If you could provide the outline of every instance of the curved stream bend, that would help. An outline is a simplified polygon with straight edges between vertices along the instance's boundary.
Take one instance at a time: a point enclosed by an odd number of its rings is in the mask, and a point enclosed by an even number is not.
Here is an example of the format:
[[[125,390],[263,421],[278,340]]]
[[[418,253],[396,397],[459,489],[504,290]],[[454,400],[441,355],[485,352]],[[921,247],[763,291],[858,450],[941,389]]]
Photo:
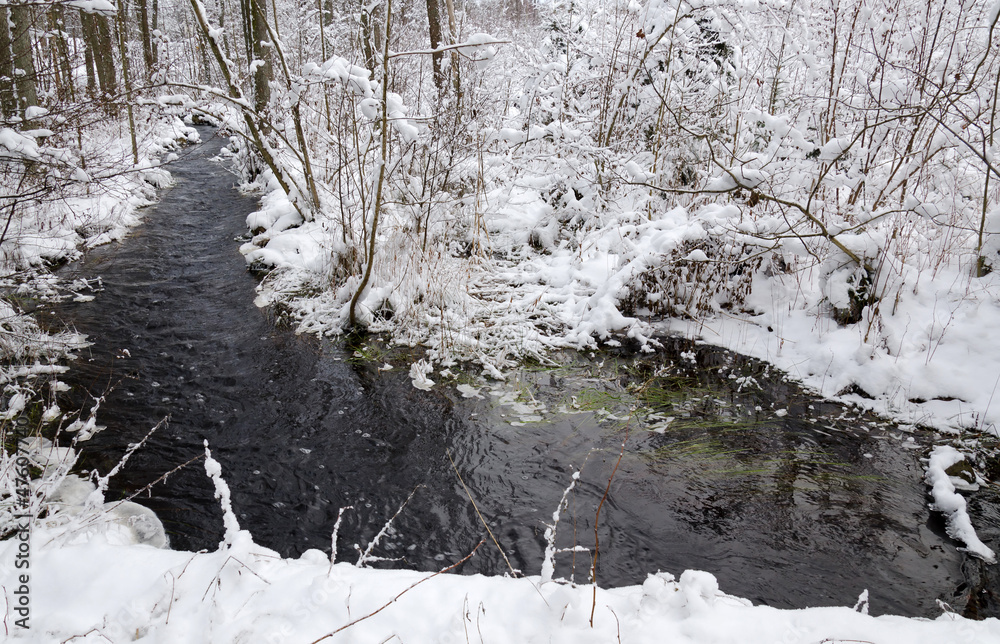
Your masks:
[[[206,143],[190,149],[171,169],[177,182],[146,215],[146,223],[125,242],[95,250],[72,273],[103,279],[104,290],[93,303],[63,303],[58,314],[97,342],[65,379],[95,395],[107,394],[98,419],[108,428],[85,446],[86,465],[105,470],[165,415],[172,421],[132,458],[111,494],[134,491],[201,452],[207,438],[230,486],[238,518],[258,542],[291,557],[313,547],[329,551],[331,531],[340,508],[351,505],[340,532],[339,559],[354,559],[354,544],[366,544],[412,491],[418,490],[376,553],[399,561],[389,564],[435,570],[469,552],[485,532],[448,461],[449,452],[515,567],[537,575],[544,547],[543,532],[575,467],[588,463],[560,529],[560,545],[592,543],[593,515],[617,455],[620,436],[592,412],[559,416],[549,423],[515,426],[491,400],[464,400],[447,386],[428,393],[413,389],[403,368],[381,373],[371,364],[352,362],[345,348],[278,328],[253,303],[255,285],[234,242],[256,202],[233,189],[234,177],[212,159],[224,143],[202,128]],[[826,421],[840,409],[807,400],[780,384],[767,393],[771,404],[789,407],[787,418],[757,418],[751,431],[723,431],[691,422],[665,434],[636,432],[601,517],[600,583],[607,586],[640,583],[648,572],[697,568],[715,572],[724,591],[776,606],[851,605],[867,587],[873,612],[936,616],[939,597],[961,611],[970,594],[968,580],[980,578],[976,562],[964,558],[945,535],[939,518],[928,516],[918,460],[880,430],[860,431],[858,421]],[[138,499],[159,513],[177,549],[216,548],[222,536],[222,522],[211,484],[200,466],[189,466]],[[522,375],[551,407],[583,390],[612,391],[617,384],[588,378],[582,369]],[[505,573],[506,565],[494,547],[483,547],[461,572]],[[729,353],[701,348],[698,361],[706,367],[733,361]],[[572,559],[559,559],[557,575],[573,575]],[[576,579],[585,581],[588,561],[576,561]],[[690,347],[679,345],[654,359],[664,361]],[[834,460],[838,467],[817,466],[815,452]],[[707,441],[707,452],[688,446]]]

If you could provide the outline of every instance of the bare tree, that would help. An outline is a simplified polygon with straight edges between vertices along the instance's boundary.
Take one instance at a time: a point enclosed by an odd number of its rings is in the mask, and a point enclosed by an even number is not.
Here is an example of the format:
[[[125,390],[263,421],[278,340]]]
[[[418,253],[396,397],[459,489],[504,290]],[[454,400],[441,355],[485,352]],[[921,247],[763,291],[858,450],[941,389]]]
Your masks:
[[[270,101],[270,82],[273,78],[273,71],[271,61],[271,48],[267,45],[270,41],[268,33],[267,3],[263,0],[248,0],[250,12],[248,17],[250,22],[249,30],[252,40],[252,50],[254,74],[254,107],[257,112],[264,113]]]
[[[443,67],[443,59],[444,53],[438,50],[442,43],[441,20],[439,5],[439,0],[426,0],[427,16],[428,17],[430,48],[435,52],[431,54],[434,83],[439,92],[443,90],[446,82]]]
[[[13,4],[10,8],[10,17],[13,25],[12,38],[12,49],[14,68],[15,84],[17,92],[17,110],[21,118],[25,118],[25,112],[28,107],[36,106],[38,102],[35,85],[36,77],[30,34],[31,30],[34,26],[34,7],[27,4]]]
[[[152,32],[150,28],[150,20],[148,0],[136,0],[137,12],[137,17],[139,25],[144,60],[147,80],[151,77],[156,64],[156,50],[152,38]]]
[[[10,16],[7,5],[1,5],[0,10],[0,107],[5,118],[9,118],[17,114],[17,101],[13,82],[14,76],[14,68],[12,51],[11,47]]]

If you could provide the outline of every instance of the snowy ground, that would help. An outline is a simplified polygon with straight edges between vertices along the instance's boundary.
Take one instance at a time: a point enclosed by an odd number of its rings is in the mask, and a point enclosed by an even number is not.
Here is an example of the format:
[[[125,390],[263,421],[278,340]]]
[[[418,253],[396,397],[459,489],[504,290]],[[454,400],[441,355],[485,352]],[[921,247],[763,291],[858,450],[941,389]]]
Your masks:
[[[996,436],[1000,417],[1000,354],[992,351],[992,330],[1000,327],[1000,276],[993,274],[973,280],[968,273],[951,266],[936,276],[924,275],[917,284],[901,293],[892,315],[881,314],[875,331],[864,321],[843,328],[823,312],[821,290],[795,279],[760,280],[747,304],[754,315],[722,316],[693,323],[673,319],[661,327],[770,362],[826,397],[855,404],[907,424],[918,424],[952,433],[976,429]]]
[[[885,616],[871,617],[847,607],[785,610],[749,606],[749,602],[722,593],[710,573],[687,571],[677,581],[669,574],[652,575],[642,586],[597,591],[593,628],[589,622],[596,595],[591,587],[539,582],[538,577],[517,579],[372,570],[341,563],[331,566],[326,554],[311,550],[295,561],[252,544],[249,534],[241,531],[233,544],[215,552],[198,554],[103,543],[41,547],[46,535],[36,535],[31,582],[33,593],[31,631],[17,628],[9,607],[4,624],[8,641],[43,642],[296,642],[330,642],[561,642],[605,644],[611,642],[741,643],[746,644],[849,642],[928,644],[1000,642],[1000,621],[973,622],[947,612],[934,621]],[[18,585],[13,570],[0,576],[10,602]],[[11,562],[15,541],[0,545],[0,558]]]

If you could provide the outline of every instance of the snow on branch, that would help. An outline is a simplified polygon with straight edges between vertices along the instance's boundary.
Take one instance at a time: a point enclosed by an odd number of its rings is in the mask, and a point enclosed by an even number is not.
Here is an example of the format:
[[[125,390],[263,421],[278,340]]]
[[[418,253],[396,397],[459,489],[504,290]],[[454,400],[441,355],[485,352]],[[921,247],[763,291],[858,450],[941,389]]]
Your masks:
[[[114,4],[108,0],[66,0],[63,4],[69,7],[78,9],[83,12],[108,16],[113,16],[117,14],[117,10]],[[39,4],[51,4],[47,2]]]
[[[215,497],[219,499],[223,512],[223,519],[226,530],[223,545],[228,546],[233,545],[240,531],[239,523],[232,507],[230,488],[221,475],[222,471],[221,464],[212,457],[208,441],[204,440],[205,458],[205,469],[207,474],[213,481],[215,488]]]
[[[966,544],[965,550],[989,563],[996,563],[996,554],[979,539],[969,517],[966,500],[959,494],[947,471],[950,468],[963,460],[964,456],[953,447],[944,445],[935,447],[930,455],[925,477],[927,484],[931,486],[931,494],[933,501],[930,506],[933,510],[942,512],[946,517],[947,525],[946,531],[949,536]]]

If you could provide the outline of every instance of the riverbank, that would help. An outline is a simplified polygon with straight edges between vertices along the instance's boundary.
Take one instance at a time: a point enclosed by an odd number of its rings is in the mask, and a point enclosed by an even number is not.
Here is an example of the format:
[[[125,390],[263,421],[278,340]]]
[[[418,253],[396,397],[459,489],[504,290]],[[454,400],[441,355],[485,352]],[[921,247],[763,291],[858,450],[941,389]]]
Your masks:
[[[119,122],[96,123],[80,134],[76,150],[49,147],[44,136],[18,135],[16,150],[7,136],[4,140],[6,159],[54,165],[47,171],[59,178],[61,169],[52,160],[80,165],[71,176],[42,192],[43,198],[15,198],[9,205],[0,243],[0,289],[7,299],[0,300],[0,345],[4,359],[0,369],[0,384],[15,388],[17,379],[61,372],[53,363],[86,345],[86,340],[69,330],[43,333],[31,315],[39,304],[67,299],[87,301],[100,289],[100,283],[86,280],[63,282],[51,270],[81,257],[86,251],[121,239],[142,222],[142,209],[155,202],[158,191],[170,186],[169,163],[177,159],[181,148],[198,140],[197,133],[174,115],[151,114],[143,131],[137,162],[133,159]],[[16,196],[20,187],[8,186],[9,193]]]
[[[114,537],[92,535],[88,544],[82,533],[64,532],[59,536],[39,528],[32,544],[35,598],[44,585],[45,595],[33,607],[46,636],[74,637],[96,628],[90,636],[174,635],[177,631],[213,633],[212,641],[229,641],[237,637],[267,638],[282,633],[315,639],[371,612],[421,578],[415,573],[347,569],[339,564],[332,573],[327,556],[313,550],[300,557],[282,559],[277,553],[251,544],[248,533],[233,533],[233,517],[225,521],[230,542],[215,553],[162,552],[143,545],[126,545],[118,532]],[[746,641],[747,632],[760,632],[760,641],[774,641],[775,633],[805,642],[828,636],[878,641],[904,630],[916,641],[941,641],[942,633],[966,633],[983,641],[996,636],[996,619],[974,624],[950,614],[935,622],[864,617],[849,608],[782,612],[763,607],[747,609],[746,602],[719,594],[712,575],[690,573],[675,585],[663,576],[642,587],[600,592],[594,631],[590,629],[586,603],[593,587],[572,588],[538,578],[516,581],[494,577],[454,580],[449,576],[433,593],[427,589],[445,577],[426,582],[374,617],[356,626],[414,641],[452,637],[464,642],[467,625],[471,631],[477,606],[498,618],[479,617],[479,626],[486,634],[508,632],[511,641],[531,641],[525,633],[584,641],[609,641],[619,632],[639,639],[677,630],[691,642]],[[514,398],[514,422],[531,423],[538,409]],[[87,594],[83,587],[93,583],[140,590],[136,593]],[[313,591],[328,593],[318,602],[323,618],[307,618]],[[412,393],[411,377],[426,386],[404,363],[399,365],[404,386]],[[171,400],[166,409],[186,403],[152,382],[148,385]],[[450,387],[455,383],[435,369],[436,388]],[[324,589],[321,572],[338,581],[336,592]],[[16,569],[8,568],[3,582],[10,589],[18,579]],[[265,591],[243,582],[258,575],[267,581]],[[459,392],[472,394],[483,385],[471,379]],[[56,613],[49,596],[74,609]],[[445,559],[459,559],[475,544],[467,544]],[[8,561],[15,541],[4,543],[4,561]],[[348,616],[332,610],[332,605],[350,606]],[[358,637],[354,625],[342,636],[348,640]],[[513,620],[512,614],[531,615],[531,620]],[[751,630],[750,622],[763,625],[761,631]],[[543,517],[556,508],[539,508]],[[540,593],[546,602],[533,606]],[[308,576],[310,587],[297,585]],[[241,432],[236,427],[230,437],[235,440]],[[164,324],[163,315],[156,315],[156,324]],[[377,585],[374,596],[361,599]],[[162,281],[170,286],[177,276]],[[226,594],[231,583],[236,594]],[[205,599],[214,587],[213,600]]]
[[[31,631],[13,626],[9,607],[5,625],[8,641],[41,642],[70,639],[75,641],[308,642],[558,642],[587,643],[668,641],[685,644],[814,644],[818,642],[941,644],[948,642],[1000,643],[1000,620],[975,622],[945,611],[935,620],[868,616],[863,596],[855,607],[779,610],[756,605],[721,592],[712,574],[688,570],[677,579],[666,573],[651,575],[642,586],[608,590],[544,581],[537,577],[519,579],[373,570],[331,561],[326,553],[312,549],[297,559],[284,559],[254,544],[248,532],[233,529],[218,551],[198,554],[97,542],[41,547],[33,554],[34,581]],[[0,560],[11,561],[14,541],[0,542]],[[5,588],[16,588],[16,577],[6,569],[0,576]],[[45,533],[35,535],[40,546]]]

